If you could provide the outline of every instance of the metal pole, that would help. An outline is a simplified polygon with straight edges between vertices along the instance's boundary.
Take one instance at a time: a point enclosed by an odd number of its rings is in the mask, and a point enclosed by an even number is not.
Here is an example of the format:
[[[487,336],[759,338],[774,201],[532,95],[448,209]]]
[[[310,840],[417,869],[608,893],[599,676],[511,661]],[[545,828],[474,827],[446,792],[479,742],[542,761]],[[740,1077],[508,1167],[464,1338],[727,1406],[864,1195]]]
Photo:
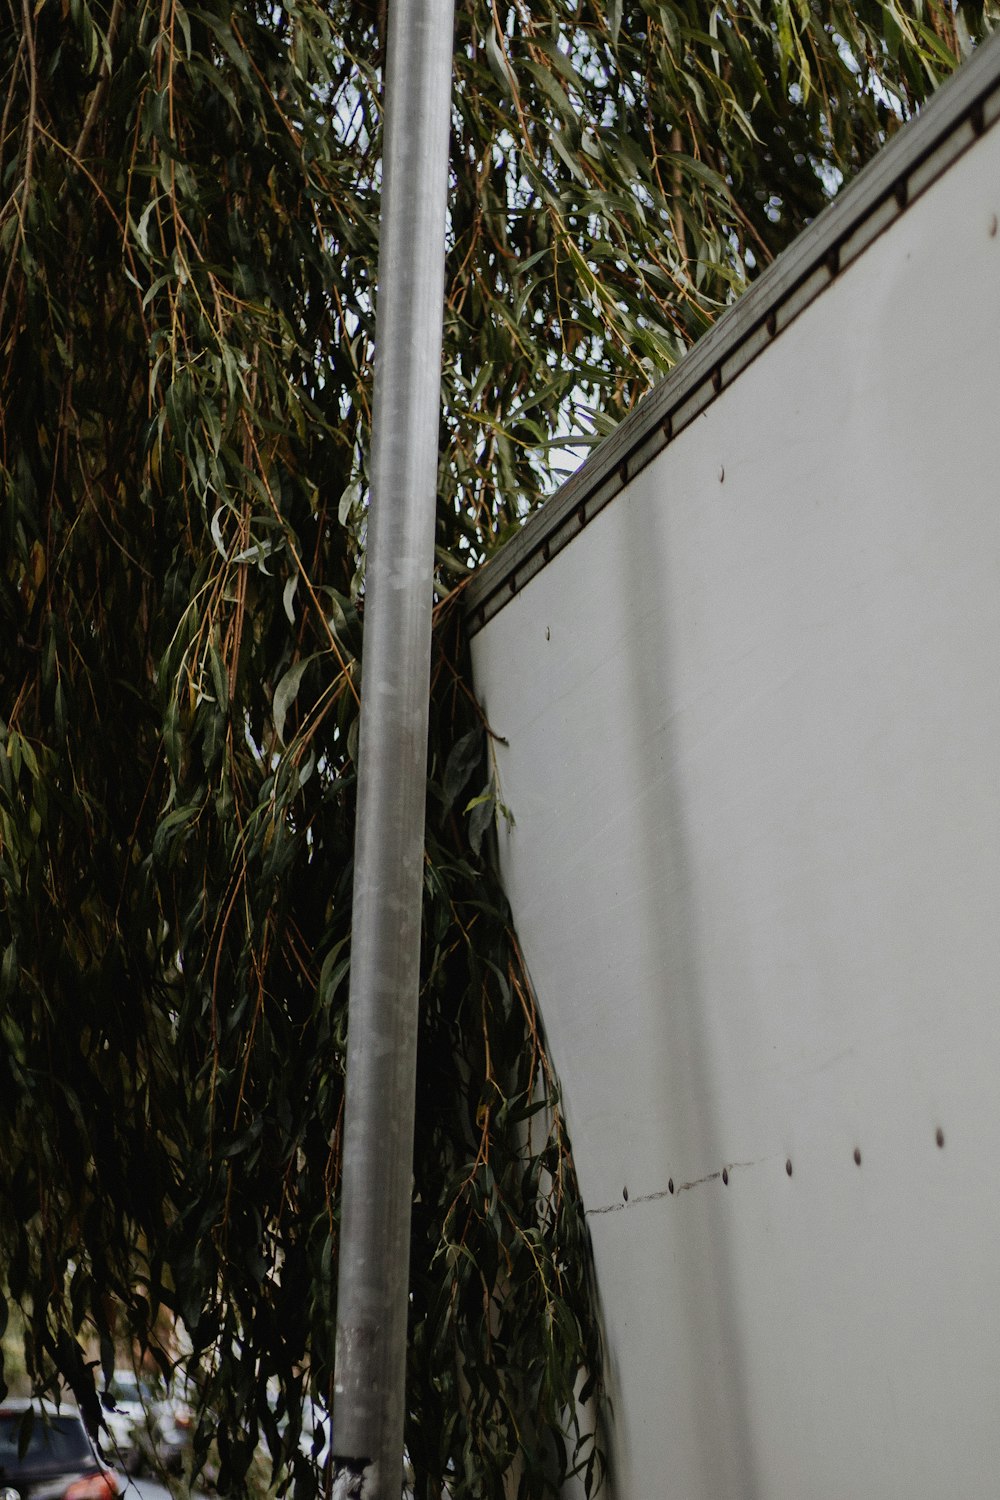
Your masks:
[[[335,1500],[401,1500],[409,1254],[427,747],[433,561],[440,413],[440,374],[453,39],[453,0],[390,0],[372,447],[357,811],[333,1436]]]

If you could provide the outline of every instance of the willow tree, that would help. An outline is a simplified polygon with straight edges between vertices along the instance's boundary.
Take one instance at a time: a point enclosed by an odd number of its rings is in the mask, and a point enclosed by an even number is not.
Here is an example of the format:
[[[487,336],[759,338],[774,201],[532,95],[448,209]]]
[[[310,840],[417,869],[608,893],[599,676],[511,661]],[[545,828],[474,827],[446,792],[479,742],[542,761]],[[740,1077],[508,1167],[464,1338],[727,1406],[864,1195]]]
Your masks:
[[[303,1497],[318,1479],[296,1442],[302,1391],[330,1396],[335,1272],[377,226],[383,9],[364,0],[4,0],[0,134],[0,515],[2,519],[0,698],[0,1252],[5,1293],[24,1320],[28,1367],[40,1387],[60,1373],[94,1415],[92,1348],[109,1364],[124,1342],[170,1366],[169,1326],[183,1324],[206,1403],[199,1452],[217,1431],[222,1488],[239,1488],[262,1435]],[[940,0],[732,0],[464,2],[456,36],[416,1162],[407,1441],[420,1495],[484,1496],[552,1494],[560,1469],[601,1470],[593,1435],[574,1425],[574,1390],[600,1387],[600,1356],[584,1221],[540,1022],[494,870],[494,823],[505,815],[461,637],[461,583],[552,486],[549,452],[602,433],[663,372],[984,33],[984,6]]]

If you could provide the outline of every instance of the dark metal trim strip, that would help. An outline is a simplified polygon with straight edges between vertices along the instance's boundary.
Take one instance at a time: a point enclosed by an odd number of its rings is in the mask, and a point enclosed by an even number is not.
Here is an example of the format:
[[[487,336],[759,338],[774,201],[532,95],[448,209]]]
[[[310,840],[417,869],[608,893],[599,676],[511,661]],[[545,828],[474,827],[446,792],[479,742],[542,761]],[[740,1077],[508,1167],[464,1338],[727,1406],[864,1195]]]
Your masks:
[[[982,46],[856,178],[778,258],[586,460],[581,467],[468,584],[465,597],[466,622],[471,635],[480,629],[671,441],[723,391],[762,350],[941,175],[971,145],[1000,118],[1000,37],[998,33]]]

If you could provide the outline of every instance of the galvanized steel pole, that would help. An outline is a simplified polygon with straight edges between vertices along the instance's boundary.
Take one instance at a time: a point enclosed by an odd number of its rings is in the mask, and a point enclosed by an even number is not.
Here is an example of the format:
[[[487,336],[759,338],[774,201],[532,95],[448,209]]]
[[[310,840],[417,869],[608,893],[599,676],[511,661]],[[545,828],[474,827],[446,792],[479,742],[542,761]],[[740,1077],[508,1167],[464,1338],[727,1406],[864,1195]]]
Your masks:
[[[434,538],[440,415],[440,375],[453,39],[453,0],[389,0],[382,201],[356,838],[333,1439],[335,1497],[399,1500],[401,1491],[406,1343]]]

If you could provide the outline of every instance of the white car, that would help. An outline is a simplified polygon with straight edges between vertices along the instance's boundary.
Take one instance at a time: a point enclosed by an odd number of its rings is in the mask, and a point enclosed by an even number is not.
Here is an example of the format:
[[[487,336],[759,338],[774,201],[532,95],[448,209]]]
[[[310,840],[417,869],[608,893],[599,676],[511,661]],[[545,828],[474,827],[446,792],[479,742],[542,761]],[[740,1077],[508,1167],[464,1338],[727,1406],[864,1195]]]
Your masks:
[[[141,1473],[145,1469],[176,1472],[181,1468],[188,1441],[188,1432],[182,1416],[160,1385],[130,1369],[117,1369],[101,1397],[108,1436],[103,1445],[109,1449],[110,1456],[131,1474]]]

